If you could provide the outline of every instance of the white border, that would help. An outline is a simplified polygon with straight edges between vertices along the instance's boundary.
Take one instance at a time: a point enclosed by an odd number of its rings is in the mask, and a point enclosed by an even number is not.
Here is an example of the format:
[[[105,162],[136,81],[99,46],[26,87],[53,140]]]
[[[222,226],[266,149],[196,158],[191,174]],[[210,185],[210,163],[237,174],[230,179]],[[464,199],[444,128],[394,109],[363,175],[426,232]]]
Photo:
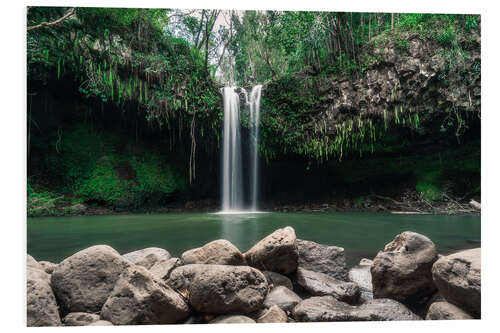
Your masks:
[[[223,330],[248,331],[252,330],[267,331],[283,330],[300,331],[306,330],[364,332],[368,330],[377,332],[398,331],[406,332],[480,330],[493,326],[498,315],[498,240],[500,219],[497,210],[496,189],[500,188],[498,178],[499,167],[498,162],[500,113],[497,82],[500,77],[498,69],[499,14],[493,1],[448,1],[430,0],[408,1],[329,1],[311,0],[304,2],[258,0],[238,2],[223,0],[196,1],[192,0],[172,1],[135,0],[34,1],[4,2],[2,10],[2,63],[4,69],[2,77],[2,124],[1,139],[2,147],[1,174],[2,242],[2,272],[1,276],[2,298],[0,313],[4,331],[27,329],[25,325],[25,279],[26,221],[25,212],[26,190],[26,98],[25,5],[141,7],[265,9],[401,12],[456,13],[482,14],[482,207],[482,252],[483,272],[482,276],[483,316],[482,321],[425,322],[399,322],[284,324],[223,326],[217,325],[185,325],[175,326],[63,328],[64,331],[76,329],[97,332],[114,330],[125,331],[137,331],[216,332]],[[58,328],[32,328],[31,330],[51,331]]]

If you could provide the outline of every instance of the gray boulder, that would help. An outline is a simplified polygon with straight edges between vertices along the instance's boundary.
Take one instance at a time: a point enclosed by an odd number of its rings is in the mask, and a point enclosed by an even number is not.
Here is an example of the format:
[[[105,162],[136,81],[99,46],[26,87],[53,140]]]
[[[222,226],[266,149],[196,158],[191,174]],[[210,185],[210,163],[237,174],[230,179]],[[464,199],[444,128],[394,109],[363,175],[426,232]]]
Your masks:
[[[28,274],[27,283],[27,327],[52,326],[61,326],[61,321],[58,308],[54,294],[49,284],[44,279],[34,278]],[[37,268],[28,268],[28,272]]]
[[[470,313],[475,317],[480,317],[481,313],[481,248],[471,249],[472,250],[461,251],[447,256],[443,256],[436,262],[432,268],[432,276],[440,294],[449,302]]]
[[[283,323],[287,322],[288,318],[286,313],[279,307],[275,305],[268,309],[262,310],[259,314],[257,319],[257,323]]]
[[[315,272],[323,273],[339,280],[346,280],[347,276],[347,270],[344,249],[340,247],[323,245],[310,241],[297,239],[297,244],[299,256],[299,267]]]
[[[248,317],[241,315],[223,315],[217,317],[208,323],[213,324],[221,324],[240,323],[254,323],[256,322],[252,319]]]
[[[73,312],[68,314],[63,318],[63,322],[65,326],[85,326],[100,320],[100,316],[97,314],[88,313],[80,312]]]
[[[365,302],[369,300],[373,299],[373,293],[372,280],[370,269],[373,261],[366,259],[362,259],[358,265],[352,268],[348,272],[348,281],[352,282],[358,285],[361,293],[360,298],[361,302]]]
[[[294,229],[290,227],[285,227],[285,228],[277,230],[260,241],[244,254],[246,261],[249,265],[257,268],[263,271],[271,271],[283,274],[293,273],[297,269],[298,263],[298,251],[296,241],[296,237]]]
[[[319,297],[312,297],[301,302],[293,310],[293,315],[295,320],[303,322],[317,322],[340,321],[381,321],[404,320],[420,320],[421,318],[414,314],[404,305],[394,300],[388,299],[375,299],[358,306],[353,306],[338,300],[331,296],[323,296]]]
[[[181,296],[161,281],[154,278],[152,274],[143,267],[139,266],[134,266],[126,269],[120,276],[113,290],[101,310],[101,318],[110,322],[116,325],[161,324],[168,324],[177,322],[187,318],[190,313],[188,305]]]
[[[342,281],[335,279],[328,275],[321,273],[311,271],[298,267],[295,278],[299,285],[312,295],[317,296],[323,296],[330,295],[336,298],[337,300],[350,303],[355,303],[359,300],[360,294],[360,289],[355,283]]]
[[[51,280],[50,274],[47,273],[42,265],[38,262],[31,256],[27,253],[27,278],[35,280],[39,279],[43,280],[49,284],[50,286]]]
[[[274,306],[278,306],[281,310],[291,311],[298,303],[303,300],[291,290],[283,286],[278,286],[271,289],[271,290],[265,299],[263,304],[265,308],[270,308]]]
[[[233,314],[237,313],[242,314],[252,312],[260,308],[268,292],[268,285],[265,276],[259,271],[253,268],[246,266],[214,265],[193,264],[179,267],[173,270],[167,283],[179,292],[187,294],[190,302],[194,309],[200,312],[215,314]]]
[[[93,322],[85,326],[113,326],[113,324],[111,322],[103,320],[100,320]]]
[[[52,274],[54,270],[57,265],[51,262],[45,261],[40,261],[39,264],[46,273],[51,274]]]
[[[287,277],[278,273],[267,271],[262,272],[265,276],[269,285],[275,287],[279,286],[283,286],[291,290],[293,290],[293,285],[291,280]]]
[[[423,304],[436,291],[436,287],[432,279],[431,269],[438,256],[434,243],[429,238],[414,232],[407,231],[396,236],[393,241],[386,245],[383,251],[379,251],[373,262],[371,269],[373,292],[374,298],[391,298],[403,302],[414,304]]]
[[[153,275],[156,278],[162,280],[167,280],[169,277],[171,272],[176,268],[182,265],[181,259],[177,258],[171,258],[169,259],[160,261],[154,264],[149,270]]]
[[[450,303],[446,302],[436,302],[431,304],[425,318],[427,320],[456,320],[473,319],[473,317],[461,309],[454,305]]]
[[[171,258],[170,254],[167,250],[160,248],[155,247],[147,248],[131,252],[123,255],[125,259],[137,265],[145,267],[147,269],[149,269],[156,263],[163,260],[167,260]]]
[[[202,247],[189,250],[183,253],[181,259],[184,264],[209,264],[232,265],[244,265],[245,261],[242,253],[230,242],[221,238],[220,240],[216,240],[206,244]]]
[[[119,253],[109,246],[103,245],[96,245],[78,252],[62,261],[55,269],[51,277],[51,281],[52,287],[60,305],[63,313],[76,312],[99,312],[113,289],[115,284],[123,270],[133,264],[122,258]]]

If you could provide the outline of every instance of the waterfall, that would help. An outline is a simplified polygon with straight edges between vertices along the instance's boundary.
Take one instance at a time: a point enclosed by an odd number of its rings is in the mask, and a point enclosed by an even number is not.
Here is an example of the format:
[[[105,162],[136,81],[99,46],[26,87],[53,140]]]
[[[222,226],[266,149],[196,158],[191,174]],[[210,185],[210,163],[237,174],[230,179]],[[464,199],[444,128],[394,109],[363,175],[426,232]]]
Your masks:
[[[242,169],[241,150],[240,127],[240,122],[239,107],[240,109],[239,95],[235,92],[233,87],[224,87],[223,91],[224,109],[223,155],[223,165],[222,208],[225,212],[242,210]]]
[[[258,160],[259,127],[259,119],[260,107],[261,91],[262,85],[258,85],[253,87],[250,96],[250,102],[249,100],[250,108],[249,121],[250,131],[250,153],[251,157],[250,172],[250,181],[251,187],[250,191],[251,209],[253,211],[257,211],[258,187],[258,176],[259,174],[258,169],[259,165]]]

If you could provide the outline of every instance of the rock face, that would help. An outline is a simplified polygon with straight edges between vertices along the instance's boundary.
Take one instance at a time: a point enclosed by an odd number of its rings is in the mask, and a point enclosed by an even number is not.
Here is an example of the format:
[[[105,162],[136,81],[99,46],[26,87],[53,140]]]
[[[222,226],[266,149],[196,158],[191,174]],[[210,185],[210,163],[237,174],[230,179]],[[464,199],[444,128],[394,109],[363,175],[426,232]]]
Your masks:
[[[241,315],[224,315],[217,317],[208,323],[213,324],[219,324],[238,323],[254,323],[256,322],[252,319],[248,317]]]
[[[112,291],[117,280],[124,269],[132,264],[121,257],[117,251],[106,245],[97,245],[78,252],[62,261],[55,269],[51,277],[51,281],[52,287],[62,309],[63,313],[76,312],[98,312]]]
[[[361,294],[360,297],[361,301],[364,302],[373,299],[373,294],[372,279],[370,269],[373,261],[366,259],[362,259],[358,265],[352,268],[348,272],[348,281],[355,283],[359,286]]]
[[[263,274],[259,271],[253,268],[245,266],[209,265],[202,265],[202,270],[197,270],[187,288],[190,302],[194,309],[200,312],[219,314],[242,314],[252,312],[258,309],[262,304],[268,292],[268,284]],[[182,266],[172,272],[172,276]]]
[[[297,269],[298,263],[298,251],[296,241],[296,237],[294,229],[290,227],[285,227],[285,228],[277,230],[257,243],[248,251],[244,254],[247,264],[263,271],[271,271],[283,274],[293,273]]]
[[[297,239],[297,243],[299,255],[299,267],[315,272],[323,273],[340,280],[346,280],[347,276],[347,272],[345,256],[343,248],[335,246],[328,246],[309,241]]]
[[[166,324],[175,323],[188,317],[190,313],[188,306],[181,296],[161,281],[155,279],[151,273],[141,266],[134,266],[126,269],[121,275],[109,297],[102,308],[101,317],[115,325],[159,324]]]
[[[149,270],[153,275],[156,278],[162,280],[167,280],[169,277],[171,272],[176,268],[182,265],[181,259],[177,258],[171,258],[169,259],[160,261],[154,264]]]
[[[301,302],[294,308],[293,313],[295,320],[305,322],[338,321],[379,321],[402,320],[420,320],[421,318],[414,314],[404,305],[396,301],[389,299],[376,299],[366,302],[359,306],[352,306],[346,303],[337,300],[331,296],[323,296],[321,297],[312,297]]]
[[[47,281],[38,278],[34,278],[28,274],[27,283],[27,327],[38,326],[61,326],[61,321],[55,297],[51,288]],[[28,272],[33,269],[37,269],[28,267]]]
[[[428,311],[425,320],[454,320],[473,319],[473,317],[453,304],[446,302],[436,302],[431,304]]]
[[[386,245],[383,251],[379,251],[373,262],[371,269],[373,292],[374,298],[391,298],[400,301],[412,303],[419,303],[424,301],[436,291],[436,287],[432,279],[431,269],[438,256],[434,243],[429,238],[414,232],[407,231],[396,236],[393,241]]]
[[[183,253],[181,259],[184,264],[209,264],[232,265],[244,265],[245,261],[242,253],[230,242],[226,240],[221,239],[210,242],[202,247],[189,250]]]
[[[100,316],[96,314],[87,313],[81,312],[72,312],[67,315],[63,318],[63,322],[65,326],[85,326],[100,320]]]
[[[137,265],[145,267],[146,269],[150,269],[156,263],[163,260],[167,260],[171,258],[171,256],[169,252],[163,249],[154,247],[150,247],[125,254],[122,256],[127,260]]]
[[[282,309],[275,305],[268,309],[261,311],[257,319],[257,323],[283,323],[287,322],[288,318],[286,314]]]
[[[441,257],[432,268],[432,275],[441,295],[449,302],[458,306],[476,317],[480,317],[481,313],[481,248],[476,248]]]
[[[312,295],[317,296],[323,296],[330,295],[341,301],[351,303],[355,303],[359,300],[360,294],[360,288],[354,283],[341,281],[333,278],[325,274],[311,271],[298,267],[296,275],[296,282]]]
[[[267,296],[264,301],[264,307],[269,308],[276,306],[283,310],[290,311],[300,302],[303,300],[291,290],[283,286],[277,286],[272,289]]]
[[[278,273],[267,271],[262,272],[265,276],[269,285],[273,285],[275,287],[279,286],[283,286],[291,290],[293,290],[293,285],[291,280],[287,277]]]

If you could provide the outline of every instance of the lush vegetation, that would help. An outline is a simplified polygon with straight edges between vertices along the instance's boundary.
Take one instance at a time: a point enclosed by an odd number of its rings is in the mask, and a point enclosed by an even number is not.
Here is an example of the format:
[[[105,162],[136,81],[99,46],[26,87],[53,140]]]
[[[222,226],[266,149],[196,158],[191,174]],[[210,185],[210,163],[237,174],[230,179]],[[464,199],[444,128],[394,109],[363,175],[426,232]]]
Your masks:
[[[469,142],[478,140],[480,105],[474,104],[480,94],[480,60],[473,56],[479,42],[480,17],[472,15],[447,15],[368,13],[247,11],[90,8],[30,7],[27,19],[28,125],[28,214],[32,216],[79,213],[82,204],[120,211],[153,209],[173,200],[185,200],[218,197],[218,160],[223,118],[220,88],[224,85],[250,86],[257,83],[264,84],[262,104],[260,152],[266,162],[294,159],[326,168],[352,170],[366,161],[392,160],[395,154],[409,155],[423,145],[436,146],[443,152]],[[382,105],[364,99],[367,79],[388,66],[388,53],[394,51],[397,59],[411,58],[416,39],[427,47],[420,61],[445,64],[433,85],[449,99],[441,99],[435,92],[426,97],[433,103],[411,98],[410,83],[400,79]],[[430,199],[439,199],[452,176],[460,173],[429,162],[432,167],[411,174],[411,186]],[[472,162],[459,170],[478,175],[480,166]],[[346,92],[362,101],[355,105],[344,102]],[[352,86],[342,88],[346,81]]]

